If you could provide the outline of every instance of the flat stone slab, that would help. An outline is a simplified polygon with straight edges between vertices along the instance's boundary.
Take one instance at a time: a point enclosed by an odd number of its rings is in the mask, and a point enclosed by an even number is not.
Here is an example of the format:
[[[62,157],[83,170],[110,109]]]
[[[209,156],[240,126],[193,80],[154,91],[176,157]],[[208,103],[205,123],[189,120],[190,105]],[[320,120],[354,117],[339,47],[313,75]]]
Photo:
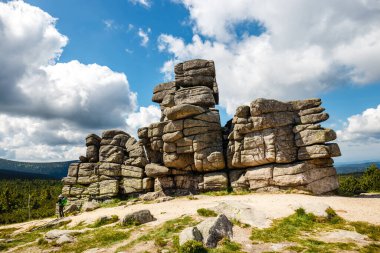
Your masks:
[[[343,243],[354,243],[363,246],[364,246],[369,244],[373,242],[365,235],[358,233],[354,231],[340,230],[333,230],[333,231],[321,233],[314,238],[317,239],[317,240],[330,243],[338,243],[336,242]]]

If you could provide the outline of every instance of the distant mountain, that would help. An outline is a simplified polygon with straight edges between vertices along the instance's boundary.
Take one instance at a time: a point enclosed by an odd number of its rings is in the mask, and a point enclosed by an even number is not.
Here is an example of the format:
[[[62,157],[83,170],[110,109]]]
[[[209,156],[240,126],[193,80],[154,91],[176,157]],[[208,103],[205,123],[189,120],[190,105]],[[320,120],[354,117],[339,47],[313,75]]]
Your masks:
[[[371,165],[374,164],[378,166],[380,169],[380,162],[363,162],[363,163],[339,164],[335,164],[335,168],[336,168],[338,174],[346,174],[358,172],[362,172]]]
[[[17,178],[25,176],[31,176],[35,175],[35,178],[51,178],[60,179],[66,176],[68,167],[72,163],[77,161],[54,162],[48,163],[43,163],[21,162],[8,160],[0,158],[0,170],[3,172],[0,172],[0,179],[5,178],[12,178],[12,171],[14,174],[14,178]],[[21,174],[24,173],[24,175]]]
[[[5,170],[0,169],[0,179],[53,179],[53,177],[48,175],[32,173],[22,172],[17,171]]]

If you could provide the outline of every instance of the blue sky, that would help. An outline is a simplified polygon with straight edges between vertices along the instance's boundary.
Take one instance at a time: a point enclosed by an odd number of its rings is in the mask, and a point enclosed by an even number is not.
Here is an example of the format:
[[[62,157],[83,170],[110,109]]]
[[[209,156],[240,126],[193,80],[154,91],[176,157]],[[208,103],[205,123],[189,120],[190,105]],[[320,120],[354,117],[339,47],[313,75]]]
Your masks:
[[[286,7],[277,1],[264,2],[255,0],[221,1],[212,0],[154,1],[143,0],[89,1],[80,0],[54,1],[3,2],[0,8],[0,18],[7,33],[1,39],[6,45],[0,48],[0,64],[10,68],[0,79],[9,95],[3,98],[0,128],[0,157],[19,160],[46,161],[74,159],[83,151],[83,139],[88,132],[98,133],[107,128],[122,128],[132,132],[138,128],[158,119],[159,110],[151,101],[153,86],[171,79],[174,63],[193,58],[215,59],[217,75],[221,96],[220,111],[223,124],[232,116],[236,106],[263,97],[285,100],[321,97],[330,118],[324,125],[336,129],[343,156],[336,161],[380,160],[377,151],[380,147],[380,69],[374,66],[380,66],[380,4],[375,1],[353,1],[349,3],[339,0],[314,2],[304,1],[289,1]],[[8,62],[6,53],[11,54],[13,49],[24,63]],[[17,99],[31,102],[24,107],[17,103]],[[15,35],[18,29],[24,29],[21,37]],[[32,88],[41,92],[36,95],[31,93]],[[106,89],[101,80],[108,80]],[[19,125],[29,125],[23,128]]]

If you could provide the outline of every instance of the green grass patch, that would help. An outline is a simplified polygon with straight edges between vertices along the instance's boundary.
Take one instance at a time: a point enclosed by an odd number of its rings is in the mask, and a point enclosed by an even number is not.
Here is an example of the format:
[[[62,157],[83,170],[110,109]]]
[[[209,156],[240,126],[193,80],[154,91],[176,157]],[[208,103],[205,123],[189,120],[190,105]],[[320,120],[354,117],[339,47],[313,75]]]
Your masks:
[[[197,223],[192,217],[188,216],[184,216],[177,219],[167,221],[163,224],[157,228],[147,231],[147,233],[130,242],[128,244],[117,249],[117,252],[127,250],[139,243],[149,241],[153,241],[158,248],[162,248],[170,244],[171,246],[175,245],[174,237],[185,228],[193,226],[197,224]]]
[[[8,250],[12,248],[32,242],[36,241],[41,238],[42,238],[43,234],[47,232],[49,230],[47,229],[41,229],[41,230],[30,232],[24,232],[11,237],[5,238],[7,239],[11,239],[11,241],[7,242],[1,242],[0,245],[0,250]]]
[[[201,208],[197,210],[197,212],[200,216],[207,217],[216,217],[217,215],[218,214],[214,211],[209,209],[203,208]]]
[[[360,253],[376,253],[380,252],[380,245],[378,244],[371,244],[369,245],[368,245],[364,247],[359,250]]]
[[[10,238],[10,235],[15,231],[19,229],[15,228],[11,227],[12,228],[8,228],[0,229],[0,239],[6,239]]]
[[[379,241],[380,239],[380,226],[371,224],[366,222],[350,222],[349,224],[355,228],[356,232],[367,235],[370,239],[377,241]]]
[[[63,245],[57,252],[73,252],[77,253],[82,252],[88,249],[97,247],[102,248],[107,247],[124,240],[129,239],[131,232],[126,230],[122,230],[114,227],[101,227],[96,229],[88,231],[75,237],[78,239],[75,243],[67,244]]]
[[[354,250],[358,249],[357,245],[353,243],[328,243],[309,238],[307,237],[322,231],[326,231],[336,229],[341,229],[352,230],[353,227],[336,214],[334,210],[330,208],[326,210],[327,217],[318,217],[310,213],[306,213],[304,209],[300,208],[294,214],[279,220],[275,220],[270,228],[262,229],[253,228],[252,231],[251,240],[255,243],[265,242],[268,243],[291,242],[298,243],[294,246],[288,247],[288,249],[298,252],[334,252],[342,250]]]
[[[111,217],[101,217],[97,219],[94,223],[88,226],[90,228],[97,228],[105,225],[114,223],[118,221],[119,219],[120,218],[116,215],[112,215]]]
[[[201,193],[201,195],[214,196],[218,196],[235,195],[244,195],[251,194],[253,193],[247,190],[243,190],[233,191],[228,189],[228,190],[217,191],[213,191],[205,192]]]

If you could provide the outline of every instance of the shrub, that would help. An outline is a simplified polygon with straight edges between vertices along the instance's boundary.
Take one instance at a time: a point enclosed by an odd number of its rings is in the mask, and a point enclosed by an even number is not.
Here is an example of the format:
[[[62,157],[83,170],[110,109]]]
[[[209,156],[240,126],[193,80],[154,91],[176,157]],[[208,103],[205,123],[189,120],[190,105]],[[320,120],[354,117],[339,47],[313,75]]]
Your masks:
[[[348,176],[346,177],[340,177],[339,187],[338,191],[340,195],[349,196],[351,196],[362,193],[361,186],[359,179],[356,178],[352,176]]]
[[[180,247],[180,253],[207,253],[207,249],[204,247],[202,243],[194,240],[189,240]]]
[[[217,215],[218,214],[214,211],[209,209],[201,208],[197,210],[197,212],[200,216],[209,217],[216,217]]]

